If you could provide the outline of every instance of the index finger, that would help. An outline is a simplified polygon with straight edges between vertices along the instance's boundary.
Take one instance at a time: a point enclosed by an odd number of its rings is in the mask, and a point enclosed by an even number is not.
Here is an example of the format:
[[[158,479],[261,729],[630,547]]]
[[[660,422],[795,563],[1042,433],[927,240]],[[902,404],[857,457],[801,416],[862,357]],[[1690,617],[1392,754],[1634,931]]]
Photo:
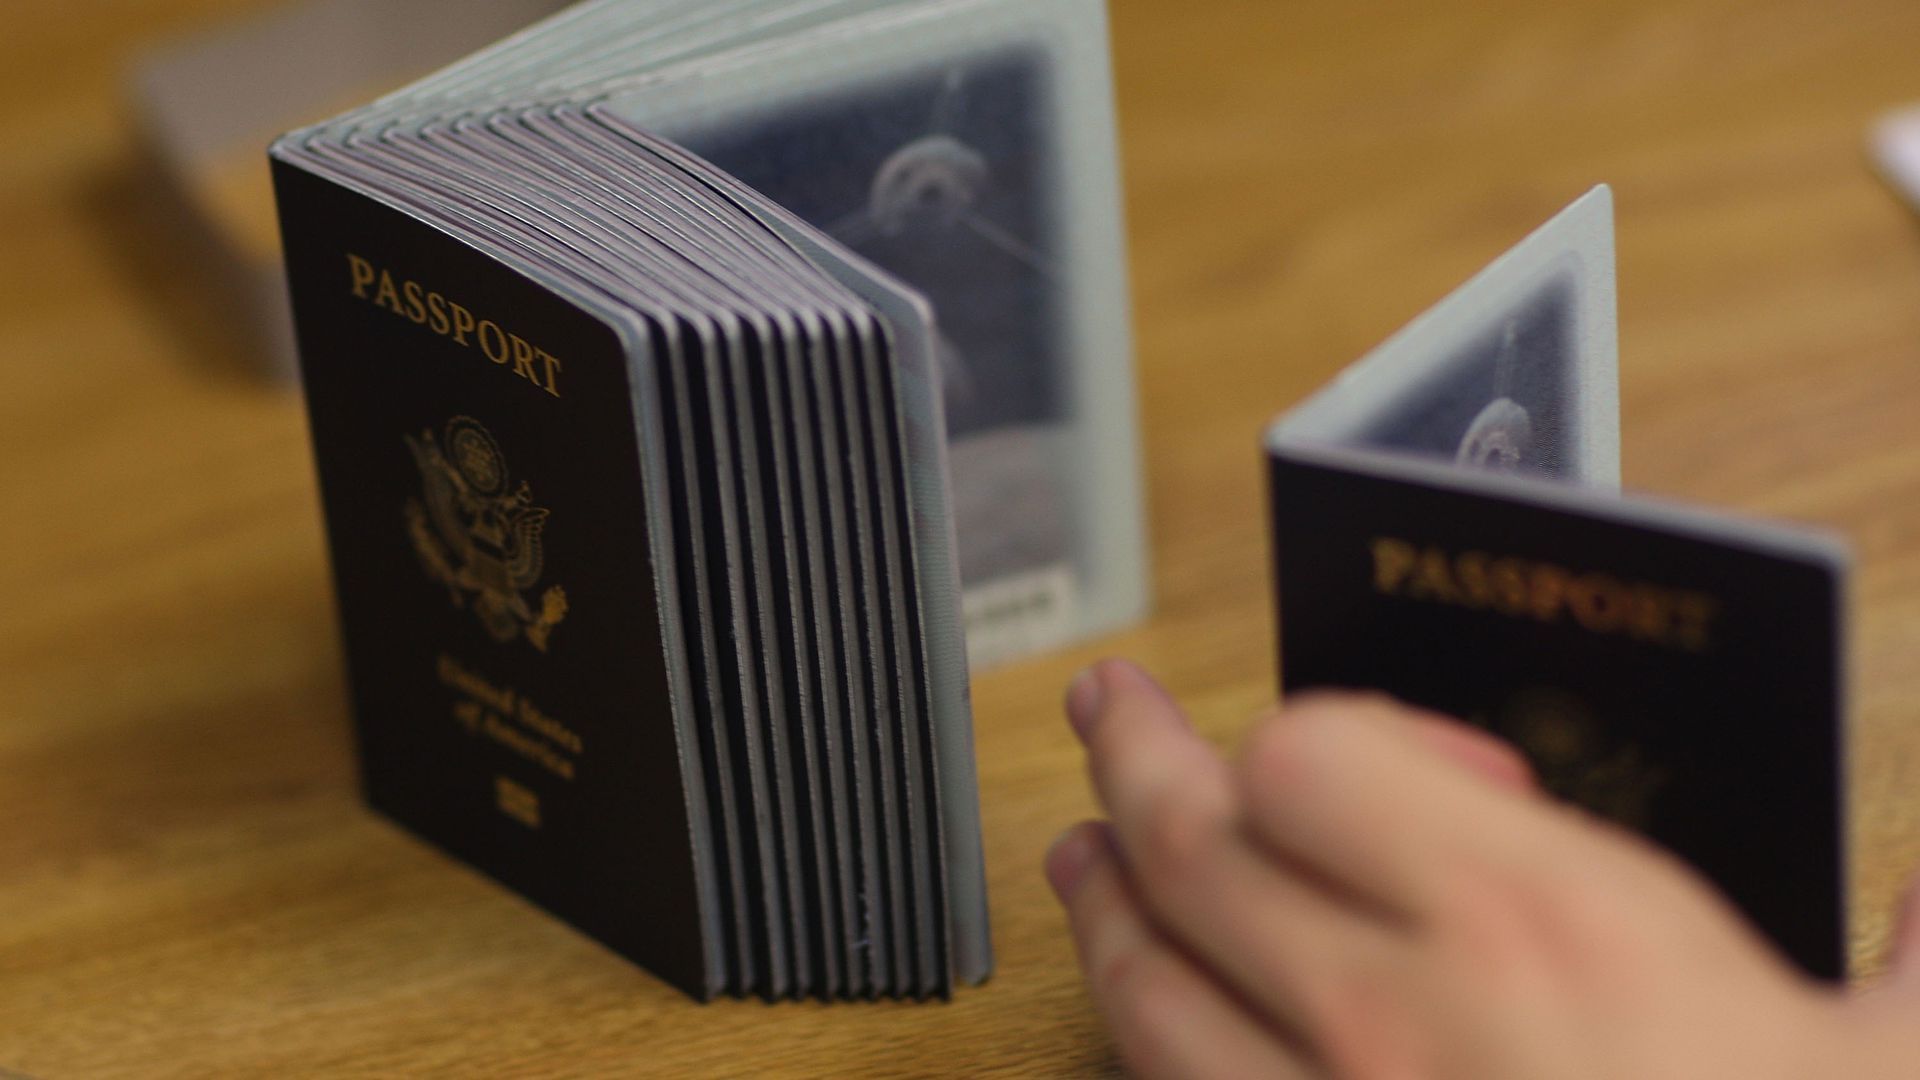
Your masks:
[[[1565,839],[1559,818],[1541,801],[1526,797],[1513,783],[1496,784],[1433,747],[1404,710],[1385,699],[1313,695],[1272,716],[1253,733],[1238,768],[1237,781],[1251,832],[1276,850],[1390,912],[1420,923],[1477,877],[1522,873],[1560,856]]]

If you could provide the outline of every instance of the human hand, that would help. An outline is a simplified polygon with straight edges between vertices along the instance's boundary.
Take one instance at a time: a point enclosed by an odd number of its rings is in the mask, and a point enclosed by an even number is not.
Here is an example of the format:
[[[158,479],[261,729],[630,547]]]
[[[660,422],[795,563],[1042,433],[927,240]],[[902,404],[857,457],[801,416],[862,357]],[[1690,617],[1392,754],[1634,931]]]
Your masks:
[[[1538,794],[1518,754],[1477,729],[1373,695],[1305,694],[1259,721],[1236,764],[1223,762],[1153,679],[1127,662],[1109,661],[1088,670],[1068,692],[1068,716],[1086,747],[1095,790],[1111,819],[1070,828],[1048,853],[1047,874],[1068,913],[1091,993],[1128,1065],[1142,1076],[1354,1078],[1358,1080],[1487,1080],[1887,1078],[1920,1076],[1920,920],[1908,918],[1888,977],[1874,993],[1854,996],[1800,976],[1688,867],[1639,839]]]

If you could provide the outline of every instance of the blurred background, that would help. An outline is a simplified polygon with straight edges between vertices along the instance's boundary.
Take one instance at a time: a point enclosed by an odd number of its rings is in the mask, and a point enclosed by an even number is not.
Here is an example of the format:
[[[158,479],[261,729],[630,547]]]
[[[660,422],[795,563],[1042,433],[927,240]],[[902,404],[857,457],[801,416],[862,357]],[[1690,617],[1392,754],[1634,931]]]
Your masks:
[[[1618,217],[1625,477],[1630,488],[1836,528],[1855,545],[1855,953],[1869,971],[1884,946],[1889,902],[1920,857],[1920,226],[1867,150],[1872,125],[1920,98],[1920,7],[1907,0],[1402,4],[1117,0],[1113,13],[1157,610],[1140,628],[999,670],[975,685],[982,783],[1002,973],[994,985],[933,1014],[854,1009],[822,1035],[810,1010],[720,1006],[689,1019],[662,988],[361,811],[354,795],[339,656],[304,420],[281,352],[264,142],[281,127],[326,115],[460,55],[555,6],[532,0],[293,4],[252,0],[11,0],[0,45],[0,733],[0,1064],[56,1073],[132,1071],[139,1060],[202,1070],[482,1068],[563,1052],[586,1074],[671,1038],[691,1064],[729,1062],[748,1030],[771,1046],[822,1045],[878,1067],[908,1051],[1039,1073],[1079,1074],[1106,1061],[1036,867],[1044,840],[1088,808],[1072,744],[1057,717],[1058,687],[1093,656],[1124,652],[1160,671],[1223,743],[1274,690],[1260,427],[1597,181],[1613,185]]]

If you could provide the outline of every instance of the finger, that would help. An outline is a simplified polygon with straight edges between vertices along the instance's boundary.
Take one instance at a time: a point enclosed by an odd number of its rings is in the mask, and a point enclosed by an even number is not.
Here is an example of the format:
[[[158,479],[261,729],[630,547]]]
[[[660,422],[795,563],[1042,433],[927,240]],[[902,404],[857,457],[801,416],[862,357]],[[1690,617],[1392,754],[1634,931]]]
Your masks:
[[[1127,883],[1105,826],[1088,822],[1064,834],[1047,856],[1047,874],[1066,909],[1089,991],[1130,1070],[1143,1077],[1245,1077],[1306,1078],[1312,1076],[1304,1059],[1233,999],[1232,995],[1153,928]]]
[[[1349,708],[1364,708],[1381,723],[1404,728],[1408,735],[1445,759],[1502,788],[1525,792],[1537,792],[1537,779],[1529,762],[1514,746],[1490,732],[1429,709],[1412,706],[1374,692],[1316,689],[1289,694],[1286,707],[1331,705]],[[1271,721],[1285,710],[1277,707],[1263,718]]]
[[[1909,884],[1902,900],[1893,942],[1888,960],[1889,976],[1887,983],[1920,992],[1920,876],[1916,876]]]
[[[1372,909],[1356,906],[1250,841],[1230,768],[1188,724],[1178,707],[1150,677],[1129,663],[1112,661],[1095,666],[1069,693],[1069,705],[1088,750],[1089,769],[1138,896],[1166,932],[1239,991],[1267,1019],[1298,1032],[1321,1032],[1346,1008],[1358,980],[1383,969],[1393,954],[1387,928]]]
[[[1433,750],[1432,735],[1414,736],[1415,724],[1401,707],[1376,696],[1307,695],[1253,732],[1240,763],[1238,782],[1252,831],[1276,850],[1394,912],[1420,921],[1474,875],[1507,875],[1556,857],[1555,839],[1564,839],[1564,824],[1532,800],[1516,798],[1512,785],[1495,785]]]
[[[1133,824],[1158,816],[1158,810],[1202,830],[1224,829],[1232,817],[1230,775],[1216,751],[1190,727],[1182,710],[1150,676],[1127,661],[1107,660],[1093,666],[1076,679],[1068,694],[1068,713],[1075,730],[1087,748],[1089,772],[1099,798],[1114,817],[1124,844]]]
[[[1538,782],[1531,765],[1514,747],[1481,729],[1435,714],[1414,712],[1409,732],[1441,757],[1465,768],[1480,778],[1504,789],[1518,793],[1538,793]]]

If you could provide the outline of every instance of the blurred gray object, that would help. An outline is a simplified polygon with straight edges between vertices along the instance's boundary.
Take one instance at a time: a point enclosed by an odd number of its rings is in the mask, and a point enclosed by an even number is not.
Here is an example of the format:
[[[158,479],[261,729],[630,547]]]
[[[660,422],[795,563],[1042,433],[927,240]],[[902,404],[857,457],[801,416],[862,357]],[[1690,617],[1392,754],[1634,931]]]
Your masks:
[[[1878,169],[1887,182],[1916,209],[1920,211],[1920,103],[1889,113],[1879,119],[1872,127],[1869,140],[1869,150]]]
[[[160,45],[139,58],[129,78],[129,95],[144,154],[151,165],[155,191],[185,248],[181,261],[208,276],[207,303],[240,316],[232,320],[252,370],[271,379],[290,380],[295,363],[265,149],[277,134],[394,89],[566,6],[563,0],[309,0]]]
[[[223,324],[251,337],[243,352],[252,370],[288,377],[294,368],[263,145],[277,132],[368,101],[417,71],[480,51],[385,99],[387,134],[453,110],[499,108],[518,100],[580,100],[691,151],[927,297],[936,310],[969,660],[976,670],[1137,621],[1150,604],[1110,60],[1102,0],[587,0],[490,48],[488,43],[560,5],[551,0],[474,4],[444,0],[318,0],[311,4],[158,53],[140,70],[135,92],[180,219],[192,224],[188,258],[226,286],[210,290]]]

